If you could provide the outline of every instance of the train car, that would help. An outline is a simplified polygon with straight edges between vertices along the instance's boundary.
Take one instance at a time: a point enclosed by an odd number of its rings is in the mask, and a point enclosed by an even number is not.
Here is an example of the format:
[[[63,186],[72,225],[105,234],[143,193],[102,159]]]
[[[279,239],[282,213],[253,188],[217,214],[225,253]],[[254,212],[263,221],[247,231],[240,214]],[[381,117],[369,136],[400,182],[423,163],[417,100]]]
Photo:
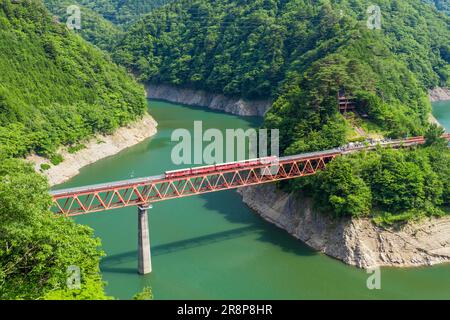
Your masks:
[[[165,177],[169,179],[183,177],[191,174],[191,169],[179,169],[181,170],[166,171],[165,173]]]
[[[400,141],[410,143],[413,142],[423,142],[425,141],[425,137],[423,136],[419,136],[415,137],[410,137]]]
[[[257,159],[251,159],[243,160],[236,162],[238,168],[244,167],[253,166],[261,164],[260,159],[256,158]]]
[[[191,169],[191,174],[195,175],[200,174],[205,174],[216,171],[215,166],[216,165],[207,165],[209,166],[196,167]]]
[[[246,165],[255,165],[268,164],[279,161],[277,156],[271,156],[269,157],[265,157],[254,159],[244,160]]]
[[[230,162],[228,163],[224,163],[215,165],[215,169],[218,171],[225,171],[235,169],[237,165],[237,162]]]
[[[226,163],[222,164],[219,164],[215,166],[217,171],[223,171],[236,169],[254,166],[265,164],[269,164],[278,160],[278,156],[272,156],[270,157],[258,158],[254,159],[250,159],[233,162]]]
[[[278,156],[272,156],[270,157],[258,158],[220,164],[214,165],[210,165],[199,167],[169,171],[165,171],[165,177],[170,179],[183,177],[191,175],[197,175],[206,174],[219,171],[224,171],[255,166],[260,165],[269,164],[278,161]]]

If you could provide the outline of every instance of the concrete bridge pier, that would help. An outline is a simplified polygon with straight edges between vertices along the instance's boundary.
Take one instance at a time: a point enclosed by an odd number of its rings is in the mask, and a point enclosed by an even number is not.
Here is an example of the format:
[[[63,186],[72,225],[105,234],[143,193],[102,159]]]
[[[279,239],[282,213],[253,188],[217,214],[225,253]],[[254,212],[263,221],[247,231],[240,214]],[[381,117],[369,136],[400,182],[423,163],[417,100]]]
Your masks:
[[[153,205],[147,204],[145,205],[138,206],[138,273],[144,275],[152,272],[152,267],[151,260],[150,239],[149,233],[148,214],[148,210],[152,208]]]

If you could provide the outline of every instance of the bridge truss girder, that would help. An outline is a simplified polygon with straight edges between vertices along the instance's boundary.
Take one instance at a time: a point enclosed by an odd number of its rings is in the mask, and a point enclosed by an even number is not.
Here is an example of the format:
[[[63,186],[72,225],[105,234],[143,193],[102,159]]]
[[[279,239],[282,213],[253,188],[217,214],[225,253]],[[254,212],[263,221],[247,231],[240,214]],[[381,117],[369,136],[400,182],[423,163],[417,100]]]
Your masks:
[[[335,158],[338,154],[332,154],[306,159],[281,160],[277,163],[260,165],[248,168],[243,168],[170,179],[166,178],[157,180],[126,185],[118,187],[104,188],[95,190],[75,192],[53,197],[53,208],[55,213],[73,216],[114,209],[149,204],[167,200],[220,191],[301,177],[314,174],[319,170],[323,170],[330,161]]]

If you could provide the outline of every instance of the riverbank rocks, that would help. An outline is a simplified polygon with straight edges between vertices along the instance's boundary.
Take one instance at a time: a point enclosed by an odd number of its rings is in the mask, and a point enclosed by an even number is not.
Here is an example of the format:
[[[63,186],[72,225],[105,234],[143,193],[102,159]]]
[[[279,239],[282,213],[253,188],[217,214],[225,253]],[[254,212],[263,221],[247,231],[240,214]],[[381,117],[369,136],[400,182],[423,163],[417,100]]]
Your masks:
[[[281,228],[314,249],[351,265],[361,268],[372,268],[378,266],[409,267],[431,265],[450,261],[450,217],[430,218],[414,223],[410,223],[400,229],[385,229],[374,225],[370,219],[351,219],[347,218],[335,219],[326,214],[317,213],[313,208],[313,202],[309,198],[277,190],[274,185],[261,185],[238,190],[244,202],[263,218]]]
[[[50,186],[62,183],[77,175],[82,167],[86,166],[99,160],[116,154],[125,149],[143,141],[152,136],[157,132],[157,123],[150,115],[146,114],[143,118],[117,130],[111,135],[98,135],[88,141],[83,143],[86,147],[75,153],[70,153],[66,147],[62,147],[57,152],[63,156],[64,161],[54,167],[48,159],[39,156],[34,154],[27,157],[27,161],[33,163],[36,171],[41,172],[41,165],[45,164],[49,166],[49,169],[42,172],[48,179]]]
[[[447,88],[439,88],[440,87],[430,90],[430,101],[432,102],[445,101],[450,100],[450,90]]]
[[[162,84],[147,84],[146,87],[147,98],[165,100],[170,102],[194,106],[205,107],[230,113],[243,116],[263,116],[265,114],[272,104],[270,100],[248,100],[236,97],[230,97],[220,94],[210,93],[202,90],[198,90],[183,88]]]

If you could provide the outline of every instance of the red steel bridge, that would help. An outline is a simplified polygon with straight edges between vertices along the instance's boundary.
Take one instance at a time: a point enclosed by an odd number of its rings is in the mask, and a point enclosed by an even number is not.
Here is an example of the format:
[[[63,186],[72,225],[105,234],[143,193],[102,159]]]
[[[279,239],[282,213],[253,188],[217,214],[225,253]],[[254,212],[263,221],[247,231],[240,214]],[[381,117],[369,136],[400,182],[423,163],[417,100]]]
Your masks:
[[[165,174],[156,176],[61,190],[51,191],[54,212],[68,216],[73,216],[132,206],[138,206],[138,273],[147,274],[152,271],[149,228],[147,209],[151,209],[151,204],[156,202],[231,189],[306,176],[314,174],[319,170],[325,169],[326,165],[336,157],[345,154],[377,148],[377,146],[397,148],[425,144],[424,136],[411,138],[370,143],[350,144],[346,146],[329,150],[284,157],[269,157],[165,172]],[[450,142],[450,133],[443,136]]]
[[[54,212],[68,216],[73,216],[119,208],[143,205],[173,199],[266,183],[306,176],[314,174],[319,170],[323,170],[329,162],[339,155],[365,150],[375,149],[378,144],[384,147],[406,147],[425,143],[424,136],[411,138],[385,141],[381,143],[363,144],[351,144],[344,147],[323,151],[284,157],[270,157],[174,171],[169,171],[161,175],[68,189],[51,191]],[[445,134],[445,138],[450,141],[450,134]]]

